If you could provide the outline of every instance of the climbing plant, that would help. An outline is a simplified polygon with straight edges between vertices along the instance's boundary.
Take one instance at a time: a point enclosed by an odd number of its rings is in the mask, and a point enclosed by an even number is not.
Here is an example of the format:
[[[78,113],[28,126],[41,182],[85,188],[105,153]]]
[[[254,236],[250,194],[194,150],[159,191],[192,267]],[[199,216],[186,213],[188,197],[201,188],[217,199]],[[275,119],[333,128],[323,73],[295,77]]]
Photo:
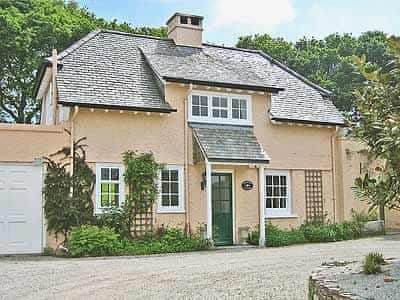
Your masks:
[[[123,223],[130,235],[129,237],[137,237],[152,230],[152,221],[153,223],[152,209],[157,196],[158,187],[157,182],[158,173],[162,166],[156,162],[153,153],[139,153],[136,151],[130,151],[130,150],[123,153],[123,160],[125,168],[124,178],[128,191],[122,210],[123,218],[124,219]]]
[[[86,155],[85,148],[88,146],[82,143],[87,139],[83,137],[74,142],[74,150],[71,154],[71,147],[65,147],[44,159],[47,166],[47,170],[44,183],[45,183],[43,192],[45,201],[44,210],[46,217],[48,231],[55,234],[62,233],[64,237],[65,242],[72,227],[86,224],[90,224],[93,220],[93,206],[92,197],[95,181],[95,176],[93,172],[86,162]],[[73,165],[73,173],[70,174],[69,169],[72,158]]]

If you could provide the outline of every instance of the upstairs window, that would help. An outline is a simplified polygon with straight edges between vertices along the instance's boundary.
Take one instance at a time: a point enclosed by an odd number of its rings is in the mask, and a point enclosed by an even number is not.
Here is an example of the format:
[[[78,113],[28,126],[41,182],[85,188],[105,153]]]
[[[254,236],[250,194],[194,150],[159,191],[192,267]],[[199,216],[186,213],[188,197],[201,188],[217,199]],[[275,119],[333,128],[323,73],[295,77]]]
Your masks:
[[[228,118],[228,99],[225,97],[212,97],[212,117],[215,118],[224,118],[224,119]]]
[[[227,124],[252,125],[251,104],[251,96],[245,95],[239,95],[199,91],[195,91],[189,98],[189,112],[188,120],[194,122],[217,123]]]
[[[232,118],[235,119],[246,120],[247,118],[247,101],[242,99],[232,99]]]
[[[198,26],[200,25],[200,18],[196,17],[192,17],[190,18],[191,20],[191,25]]]
[[[188,17],[186,16],[180,16],[180,23],[183,24],[188,24]]]
[[[208,100],[206,96],[201,96],[196,95],[192,96],[192,115],[194,116],[198,116],[207,117],[208,115]]]

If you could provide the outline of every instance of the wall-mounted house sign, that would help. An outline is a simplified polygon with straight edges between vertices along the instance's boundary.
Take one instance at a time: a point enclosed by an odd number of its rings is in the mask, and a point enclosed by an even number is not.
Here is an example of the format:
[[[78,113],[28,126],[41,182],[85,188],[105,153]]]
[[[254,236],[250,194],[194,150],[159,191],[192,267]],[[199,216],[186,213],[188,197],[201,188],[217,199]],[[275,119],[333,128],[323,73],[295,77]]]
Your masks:
[[[242,188],[245,190],[251,190],[254,186],[253,182],[246,180],[247,181],[243,181],[242,184]]]

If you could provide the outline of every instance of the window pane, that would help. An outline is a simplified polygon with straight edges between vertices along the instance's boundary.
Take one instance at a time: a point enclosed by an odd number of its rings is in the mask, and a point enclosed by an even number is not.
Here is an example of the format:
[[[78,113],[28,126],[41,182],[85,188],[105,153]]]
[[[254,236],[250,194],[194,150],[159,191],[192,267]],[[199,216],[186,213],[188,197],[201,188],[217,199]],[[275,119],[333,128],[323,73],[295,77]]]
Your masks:
[[[179,206],[179,199],[178,195],[174,195],[176,194],[172,195],[171,196],[171,206]]]
[[[178,189],[179,191],[179,186],[177,182],[176,183],[174,182],[172,183],[171,184],[171,188],[170,192],[173,193],[179,194],[177,193],[179,193]]]
[[[247,101],[245,100],[241,100],[240,103],[240,108],[243,109],[247,109]]]
[[[166,194],[170,192],[169,185],[169,183],[167,182],[163,182],[162,185],[162,193]]]
[[[110,194],[109,196],[109,200],[110,206],[118,207],[119,205],[119,195],[114,194]]]
[[[109,184],[109,192],[112,193],[119,193],[119,184]]]
[[[208,116],[208,108],[206,107],[201,107],[200,112],[201,112],[201,116]]]
[[[212,105],[216,107],[219,107],[220,105],[220,100],[219,102],[220,98],[216,97],[213,97],[212,100]]]
[[[232,99],[232,108],[239,108],[239,100],[237,99]]]
[[[201,115],[200,114],[200,107],[198,106],[192,106],[192,115],[197,116]]]
[[[286,208],[286,198],[280,198],[280,208]]]
[[[108,196],[110,195],[106,194],[101,194],[101,207],[108,207],[109,205],[109,200]]]
[[[279,185],[279,176],[273,176],[273,184],[275,185]]]
[[[111,180],[119,180],[119,169],[117,168],[112,168],[111,171]]]
[[[170,206],[169,199],[169,195],[162,195],[162,206],[168,206],[166,207]]]
[[[110,171],[109,173],[110,169],[108,168],[101,168],[101,180],[109,180],[110,178]]]
[[[225,118],[229,117],[228,116],[228,114],[227,110],[221,110],[221,114],[220,117]]]
[[[268,197],[272,196],[272,187],[267,187],[266,190],[266,196],[270,196]]]
[[[108,193],[109,189],[108,184],[104,183],[102,183],[101,186],[101,192],[104,193]]]
[[[287,196],[287,188],[285,187],[281,187],[280,190],[280,195],[283,196]]]
[[[280,180],[281,184],[280,182],[281,185],[286,185],[286,176],[280,176]]]
[[[215,118],[220,117],[220,111],[216,109],[213,109],[213,113],[212,116],[215,117]]]
[[[170,170],[170,180],[173,181],[178,181],[178,170]]]
[[[267,198],[266,201],[266,208],[272,208],[272,199],[271,198]]]
[[[273,189],[273,196],[279,196],[280,195],[279,191],[279,187],[274,186]]]
[[[161,175],[161,180],[164,181],[169,181],[169,170],[162,170]]]
[[[206,106],[207,108],[208,104],[208,100],[206,96],[201,96],[200,98],[200,102],[201,106]]]
[[[232,111],[232,118],[237,119],[239,119],[239,110],[235,110],[237,109],[233,110]]]
[[[193,96],[192,99],[192,104],[195,105],[199,105],[199,96]]]
[[[243,109],[245,110],[240,110],[240,119],[246,120],[247,118],[247,110]]]
[[[279,208],[279,198],[273,198],[273,208]]]
[[[228,102],[227,98],[221,98],[220,101],[220,106],[226,108],[228,107]]]
[[[272,185],[272,176],[268,175],[266,177],[266,184],[268,185]]]

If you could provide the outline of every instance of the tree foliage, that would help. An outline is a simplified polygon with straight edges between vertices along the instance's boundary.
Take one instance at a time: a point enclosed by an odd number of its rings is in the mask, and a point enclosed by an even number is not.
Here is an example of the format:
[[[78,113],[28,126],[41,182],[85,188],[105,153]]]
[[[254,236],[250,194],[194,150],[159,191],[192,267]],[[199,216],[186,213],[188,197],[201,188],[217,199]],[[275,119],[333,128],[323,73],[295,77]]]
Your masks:
[[[365,80],[364,85],[355,92],[358,113],[355,118],[354,135],[367,145],[373,158],[382,162],[382,166],[377,167],[372,174],[367,174],[362,178],[358,178],[355,183],[355,188],[356,194],[359,198],[368,202],[372,208],[377,207],[386,207],[390,209],[400,209],[400,38],[393,37],[389,39],[394,58],[385,66],[376,70],[372,69],[364,56],[354,59],[357,65],[360,73]]]
[[[95,176],[93,172],[86,162],[85,146],[83,142],[86,138],[81,138],[74,142],[73,163],[73,174],[68,173],[68,166],[70,165],[71,153],[70,147],[66,147],[44,159],[47,166],[47,171],[44,183],[44,188],[43,192],[45,201],[44,209],[46,217],[48,231],[56,234],[61,232],[66,239],[72,227],[90,224],[93,220],[93,204],[92,197],[95,181]]]
[[[40,104],[34,97],[36,74],[43,58],[50,55],[52,48],[56,48],[59,52],[94,29],[99,28],[158,36],[166,36],[166,28],[133,27],[128,23],[119,23],[115,20],[109,21],[97,17],[86,9],[80,7],[75,1],[51,0],[0,0],[0,120],[21,123],[27,123],[36,122]]]
[[[375,69],[385,66],[392,58],[388,45],[385,34],[377,31],[371,31],[362,34],[357,38],[349,34],[332,34],[321,40],[313,38],[303,38],[293,43],[280,38],[273,38],[267,34],[240,37],[237,46],[243,48],[259,49],[267,53],[309,79],[327,89],[333,91],[333,101],[340,110],[350,112],[355,107],[355,99],[353,93],[354,89],[362,85],[363,81],[362,76],[354,71],[352,59],[354,55],[358,56],[365,55],[367,59]]]

